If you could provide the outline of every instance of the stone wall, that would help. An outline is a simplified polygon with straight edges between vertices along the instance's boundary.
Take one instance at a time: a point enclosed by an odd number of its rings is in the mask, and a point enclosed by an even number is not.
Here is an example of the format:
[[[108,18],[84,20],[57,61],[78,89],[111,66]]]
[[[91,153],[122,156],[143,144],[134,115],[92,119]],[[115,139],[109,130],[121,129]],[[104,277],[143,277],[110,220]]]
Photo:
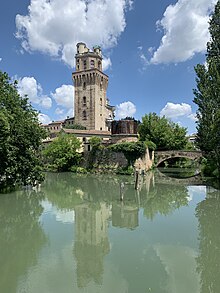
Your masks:
[[[94,168],[94,171],[101,172],[107,172],[114,173],[119,168],[125,168],[127,165],[127,160],[124,155],[123,153],[117,153],[110,150],[106,148],[107,149],[103,149],[89,152],[84,152],[84,159],[82,163],[82,167],[87,168]]]
[[[112,150],[105,148],[107,149],[98,150],[84,153],[84,159],[81,166],[85,168],[91,169],[93,168],[95,172],[114,173],[116,172],[118,168],[123,168],[127,167],[127,160],[124,155],[123,153],[118,153],[112,151]],[[140,173],[145,173],[152,168],[154,160],[154,152],[150,153],[148,149],[147,149],[145,154],[142,158],[137,159],[134,165],[134,170],[138,171]]]

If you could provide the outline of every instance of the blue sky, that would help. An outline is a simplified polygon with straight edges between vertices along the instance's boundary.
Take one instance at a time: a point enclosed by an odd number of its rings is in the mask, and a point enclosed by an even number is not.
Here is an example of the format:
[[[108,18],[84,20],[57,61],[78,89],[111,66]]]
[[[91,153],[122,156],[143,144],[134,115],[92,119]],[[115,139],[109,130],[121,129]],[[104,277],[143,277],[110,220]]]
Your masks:
[[[40,111],[40,120],[44,123],[54,120],[64,119],[67,115],[72,117],[73,109],[73,86],[71,74],[74,69],[74,57],[76,50],[76,43],[81,41],[86,43],[91,50],[93,45],[101,44],[103,51],[105,72],[109,77],[108,96],[111,104],[116,106],[116,118],[122,118],[126,116],[133,116],[140,120],[143,115],[150,112],[155,112],[159,115],[163,115],[188,128],[188,133],[195,133],[195,117],[196,107],[193,103],[193,90],[196,86],[194,68],[196,64],[205,62],[205,56],[206,44],[209,39],[208,26],[209,16],[217,0],[95,0],[24,0],[20,1],[8,0],[1,3],[0,20],[0,69],[19,81],[19,91],[21,95],[27,94],[34,108]]]

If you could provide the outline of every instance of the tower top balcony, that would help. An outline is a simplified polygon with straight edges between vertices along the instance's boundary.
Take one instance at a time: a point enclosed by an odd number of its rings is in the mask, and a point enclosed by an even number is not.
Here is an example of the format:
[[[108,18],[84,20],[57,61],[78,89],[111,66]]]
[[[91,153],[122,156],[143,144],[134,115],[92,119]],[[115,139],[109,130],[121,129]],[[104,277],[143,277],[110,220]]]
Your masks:
[[[99,46],[94,46],[92,51],[87,47],[85,43],[81,42],[76,45],[77,49],[77,52],[75,56],[76,72],[83,71],[85,71],[93,69],[97,69],[100,71],[102,71],[102,54],[101,47]]]
[[[102,51],[100,46],[98,45],[96,45],[94,46],[92,51],[87,47],[85,43],[81,42],[79,42],[79,44],[78,42],[76,46],[77,48],[77,54],[75,55],[80,55],[89,54],[87,53],[98,55],[100,57],[102,57]]]

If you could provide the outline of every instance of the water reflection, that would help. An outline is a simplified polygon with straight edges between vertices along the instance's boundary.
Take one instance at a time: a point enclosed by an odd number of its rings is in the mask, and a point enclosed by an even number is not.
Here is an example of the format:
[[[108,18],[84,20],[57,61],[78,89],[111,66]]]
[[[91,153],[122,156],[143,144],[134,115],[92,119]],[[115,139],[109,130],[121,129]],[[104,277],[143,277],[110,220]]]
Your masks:
[[[93,282],[98,285],[103,285],[104,267],[104,259],[110,253],[109,232],[109,226],[111,223],[113,227],[134,230],[138,228],[139,224],[139,217],[140,209],[143,209],[145,217],[152,220],[159,214],[166,216],[182,206],[188,205],[188,191],[186,186],[178,185],[170,185],[169,181],[162,184],[155,184],[155,174],[150,171],[146,177],[140,177],[138,182],[139,186],[138,191],[134,191],[134,179],[131,177],[98,176],[85,175],[77,176],[73,174],[66,176],[66,174],[53,174],[48,176],[47,184],[44,188],[48,199],[57,209],[65,211],[73,210],[75,215],[75,238],[73,248],[73,252],[76,262],[77,288],[84,288]],[[159,248],[155,247],[149,250],[149,259],[154,254],[154,266],[156,271],[160,266],[157,260]],[[160,290],[157,285],[158,292],[166,292],[166,290]],[[123,201],[120,200],[123,191]],[[166,275],[166,271],[162,274]],[[121,187],[123,183],[123,190]]]
[[[38,256],[40,250],[47,240],[45,235],[39,222],[39,218],[43,211],[43,209],[40,203],[43,198],[43,193],[27,192],[20,191],[9,195],[8,194],[0,196],[1,203],[0,206],[0,279],[0,292],[8,293],[17,292],[17,288],[19,281],[29,268],[36,265]]]
[[[219,285],[220,254],[219,219],[220,204],[219,193],[205,187],[189,187],[186,182],[164,178],[160,179],[157,174],[149,172],[147,176],[139,178],[138,190],[134,190],[134,178],[120,176],[101,176],[66,174],[48,174],[46,183],[42,186],[42,193],[17,193],[0,197],[0,248],[4,253],[0,255],[1,268],[0,281],[0,292],[8,293],[15,292],[43,293],[52,292],[88,292],[92,293],[116,291],[121,293],[146,292],[169,293],[217,293]],[[42,227],[39,222],[39,218],[42,213]],[[123,201],[119,199],[123,191]],[[199,222],[199,238],[197,227]]]
[[[197,269],[200,274],[201,278],[201,293],[215,293],[219,292],[220,284],[220,224],[220,192],[212,189],[208,188],[206,199],[197,204],[196,211],[196,217],[198,218],[199,226],[199,255],[196,260],[197,260]]]
[[[85,287],[92,279],[96,284],[101,285],[102,283],[102,277],[104,269],[103,264],[104,256],[108,254],[110,250],[110,247],[108,237],[108,220],[110,216],[110,207],[104,203],[100,203],[100,205],[92,204],[85,204],[79,205],[75,207],[75,233],[74,254],[76,259],[77,265],[77,281],[78,287]]]

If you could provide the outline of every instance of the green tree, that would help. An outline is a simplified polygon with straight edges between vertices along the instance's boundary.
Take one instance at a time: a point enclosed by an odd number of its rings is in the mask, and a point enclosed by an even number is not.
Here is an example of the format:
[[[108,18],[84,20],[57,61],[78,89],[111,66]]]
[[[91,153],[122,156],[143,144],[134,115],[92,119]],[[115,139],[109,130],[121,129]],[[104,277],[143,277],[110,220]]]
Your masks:
[[[23,98],[19,95],[16,88],[17,82],[12,83],[8,75],[0,71],[0,156],[1,160],[0,169],[0,189],[12,187],[18,184],[33,184],[36,180],[41,181],[43,180],[39,155],[40,152],[41,142],[45,135],[45,131],[40,127],[37,116],[38,114],[28,102],[28,97]]]
[[[50,166],[53,170],[60,171],[70,171],[71,167],[73,166],[77,166],[79,163],[81,159],[81,155],[79,152],[79,150],[81,146],[81,142],[74,135],[61,133],[58,137],[53,140],[43,151],[43,155],[46,162],[48,162]]]
[[[147,143],[152,142],[156,145],[156,149],[163,150],[174,150],[186,148],[185,147],[187,143],[186,133],[186,129],[170,121],[164,116],[160,117],[155,113],[150,113],[142,117],[142,122],[139,126],[139,133],[141,141],[147,141]]]
[[[90,138],[89,141],[89,142],[93,149],[96,148],[94,149],[99,149],[101,145],[102,141],[102,139],[100,137],[94,136]]]
[[[196,142],[198,146],[203,152],[207,160],[207,169],[211,175],[215,175],[220,176],[220,137],[219,133],[220,115],[219,108],[220,110],[220,2],[218,1],[216,5],[215,10],[210,19],[209,28],[211,38],[207,45],[206,65],[198,64],[195,68],[196,76],[197,89],[194,89],[194,103],[198,106],[197,115],[198,120],[197,125],[197,138]]]

